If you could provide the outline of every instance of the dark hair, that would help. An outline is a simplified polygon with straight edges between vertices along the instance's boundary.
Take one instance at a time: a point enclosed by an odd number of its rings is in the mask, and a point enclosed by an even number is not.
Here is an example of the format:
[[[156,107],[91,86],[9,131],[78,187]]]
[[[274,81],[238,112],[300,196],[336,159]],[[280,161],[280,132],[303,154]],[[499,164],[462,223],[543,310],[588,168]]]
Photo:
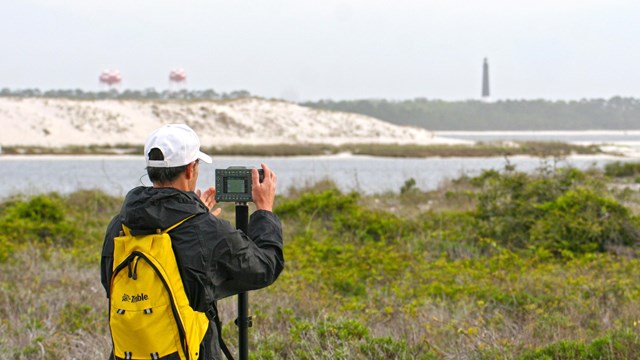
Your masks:
[[[183,166],[163,168],[155,167],[148,167],[146,168],[148,175],[150,179],[153,183],[163,184],[167,184],[172,182],[177,179],[180,174],[186,171],[188,165],[183,165]],[[164,160],[164,156],[161,150],[157,148],[152,148],[149,152],[148,156],[149,160]]]

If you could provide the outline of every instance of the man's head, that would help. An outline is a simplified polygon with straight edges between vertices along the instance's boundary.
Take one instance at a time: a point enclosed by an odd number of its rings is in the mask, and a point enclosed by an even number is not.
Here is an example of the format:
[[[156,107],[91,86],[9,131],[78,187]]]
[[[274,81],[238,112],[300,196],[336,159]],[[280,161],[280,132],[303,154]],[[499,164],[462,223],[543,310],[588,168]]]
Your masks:
[[[154,186],[168,186],[177,187],[183,190],[194,191],[197,178],[198,161],[212,162],[211,157],[200,151],[200,142],[195,132],[185,124],[169,124],[153,131],[146,140],[144,149],[148,175]]]

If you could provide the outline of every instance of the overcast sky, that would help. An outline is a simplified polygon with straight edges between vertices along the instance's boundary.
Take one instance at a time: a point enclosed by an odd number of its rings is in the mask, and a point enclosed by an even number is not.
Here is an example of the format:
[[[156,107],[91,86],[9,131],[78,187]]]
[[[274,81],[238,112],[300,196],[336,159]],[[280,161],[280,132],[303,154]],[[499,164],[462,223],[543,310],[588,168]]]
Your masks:
[[[169,88],[168,73],[172,68],[183,67],[188,75],[187,89],[246,90],[255,95],[296,100],[381,98],[404,99],[419,97],[450,100],[480,98],[483,58],[489,58],[492,97],[498,99],[561,99],[606,98],[618,95],[640,97],[640,1],[633,0],[256,0],[0,0],[0,88],[22,89],[26,88],[99,90],[98,77],[104,68],[119,69],[123,77],[120,89]]]

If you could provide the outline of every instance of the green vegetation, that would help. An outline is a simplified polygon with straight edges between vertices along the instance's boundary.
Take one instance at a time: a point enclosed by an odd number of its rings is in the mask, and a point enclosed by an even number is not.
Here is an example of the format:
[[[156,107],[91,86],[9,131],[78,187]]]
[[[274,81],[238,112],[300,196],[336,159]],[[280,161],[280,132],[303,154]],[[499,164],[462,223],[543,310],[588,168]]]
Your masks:
[[[72,146],[56,147],[30,146],[2,146],[2,153],[8,155],[115,155],[138,155],[143,153],[143,146],[137,146],[122,144],[118,145],[92,145],[84,146],[76,145]]]
[[[409,145],[387,144],[345,144],[336,146],[324,144],[305,144],[249,145],[205,148],[204,151],[221,156],[294,156],[331,155],[343,153],[351,153],[357,155],[364,155],[386,157],[476,157],[501,156],[526,155],[548,157],[562,157],[574,154],[591,154],[604,153],[597,145],[585,146],[556,142],[519,142],[517,143],[481,143],[473,145]],[[53,148],[30,146],[6,146],[1,149],[4,154],[35,155],[41,154],[68,155],[139,154],[143,152],[141,146],[119,145],[98,145],[57,147]]]
[[[286,268],[274,286],[250,293],[250,310],[255,320],[250,332],[250,355],[252,359],[569,359],[628,359],[640,357],[640,194],[626,189],[627,179],[613,179],[599,170],[554,169],[545,167],[530,175],[508,166],[503,171],[487,171],[475,177],[462,176],[434,192],[422,192],[410,178],[397,193],[370,195],[343,193],[327,181],[277,199],[276,212],[284,223]],[[55,194],[9,198],[0,204],[0,319],[0,346],[10,359],[101,358],[109,351],[109,337],[106,325],[106,300],[99,282],[98,262],[104,228],[113,214],[117,213],[121,200],[90,190],[63,196]],[[225,338],[231,347],[236,348],[235,299],[225,299],[219,303]],[[233,209],[225,207],[223,215],[232,220]]]
[[[561,341],[534,351],[529,351],[522,355],[519,359],[523,360],[556,359],[635,359],[640,358],[640,338],[637,333],[630,331],[622,331],[613,333],[604,337],[596,339],[590,343],[584,343],[573,341]]]
[[[640,115],[640,99],[615,97],[609,99],[585,99],[577,101],[521,100],[508,100],[492,102],[484,102],[475,100],[459,101],[430,100],[422,98],[400,101],[378,100],[358,100],[336,101],[329,100],[303,103],[303,105],[317,108],[357,113],[370,116],[396,124],[422,127],[432,130],[552,130],[639,129],[640,123],[636,120]]]
[[[640,163],[636,162],[621,162],[617,161],[607,164],[605,167],[605,172],[608,176],[615,177],[629,177],[636,176],[640,175]]]

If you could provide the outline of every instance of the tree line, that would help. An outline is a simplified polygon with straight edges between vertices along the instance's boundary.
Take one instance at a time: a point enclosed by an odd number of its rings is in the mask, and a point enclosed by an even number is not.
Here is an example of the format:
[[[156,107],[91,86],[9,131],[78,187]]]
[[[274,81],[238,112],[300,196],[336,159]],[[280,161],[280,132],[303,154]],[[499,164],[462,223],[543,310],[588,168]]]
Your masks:
[[[219,93],[212,89],[200,90],[188,90],[184,89],[176,90],[165,90],[159,91],[153,88],[138,90],[125,89],[121,91],[114,88],[108,90],[94,91],[85,91],[81,89],[56,89],[43,91],[38,89],[19,89],[15,90],[4,88],[0,91],[0,97],[27,97],[60,98],[86,100],[117,99],[120,100],[165,100],[172,99],[195,100],[218,100],[250,97],[251,95],[247,90],[238,90],[227,93],[223,92]]]
[[[435,130],[609,130],[623,130],[640,129],[640,99],[621,97],[613,97],[609,99],[585,99],[574,101],[526,100],[504,100],[489,102],[475,100],[455,101],[432,100],[421,98],[411,100],[395,101],[379,99],[337,101],[323,100],[315,102],[306,102],[301,105],[315,108],[356,113],[370,116],[399,125],[410,125]]]

